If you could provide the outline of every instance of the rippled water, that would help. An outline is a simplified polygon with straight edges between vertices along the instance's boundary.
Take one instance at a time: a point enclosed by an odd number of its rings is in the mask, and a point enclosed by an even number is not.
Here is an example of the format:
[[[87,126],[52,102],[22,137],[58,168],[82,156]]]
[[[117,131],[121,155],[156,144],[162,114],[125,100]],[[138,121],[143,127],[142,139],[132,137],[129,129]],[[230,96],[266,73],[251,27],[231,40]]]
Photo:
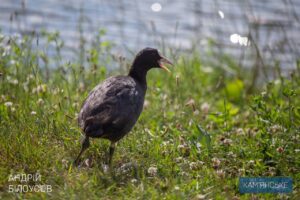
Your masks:
[[[0,0],[0,26],[3,33],[8,34],[18,33],[25,34],[34,31],[39,32],[42,28],[51,31],[59,31],[65,43],[63,54],[69,58],[78,50],[80,35],[78,29],[80,23],[83,28],[83,35],[89,41],[101,27],[107,30],[106,39],[113,41],[116,45],[115,51],[124,55],[128,49],[135,52],[146,46],[161,46],[167,44],[179,49],[190,49],[194,47],[204,53],[209,49],[208,41],[213,40],[215,44],[211,47],[214,52],[221,54],[225,53],[234,56],[242,66],[252,66],[255,62],[255,48],[256,44],[266,63],[271,64],[277,61],[285,68],[296,68],[296,60],[300,58],[300,1],[296,0],[250,0],[246,1],[234,0],[187,0],[183,1],[177,0],[146,0],[142,1],[134,0],[91,0],[87,1],[81,0],[29,0],[25,1],[15,0]]]

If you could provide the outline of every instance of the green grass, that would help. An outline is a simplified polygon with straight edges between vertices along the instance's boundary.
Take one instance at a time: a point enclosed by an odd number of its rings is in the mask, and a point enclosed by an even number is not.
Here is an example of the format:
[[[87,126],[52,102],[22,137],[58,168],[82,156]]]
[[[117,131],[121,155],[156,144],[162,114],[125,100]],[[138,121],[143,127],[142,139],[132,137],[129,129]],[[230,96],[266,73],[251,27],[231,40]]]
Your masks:
[[[178,55],[171,75],[156,69],[148,73],[148,89],[144,111],[132,131],[118,143],[114,158],[114,173],[105,173],[102,166],[110,143],[104,140],[94,139],[90,147],[82,157],[84,163],[79,168],[71,165],[80,149],[81,134],[77,124],[76,116],[84,99],[92,88],[107,77],[116,74],[123,73],[127,70],[122,68],[111,71],[106,70],[114,60],[109,54],[111,46],[107,41],[102,42],[86,51],[87,62],[69,62],[61,58],[60,51],[62,46],[57,34],[46,34],[42,37],[49,39],[46,47],[33,48],[36,42],[34,38],[25,38],[18,42],[12,37],[5,36],[0,37],[0,167],[0,199],[7,199],[210,199],[300,199],[300,193],[300,135],[300,68],[294,71],[292,75],[286,78],[278,74],[278,78],[274,77],[274,81],[261,84],[249,93],[250,81],[249,71],[239,69],[234,63],[232,69],[235,73],[228,73],[220,66],[208,67],[195,51],[193,55]],[[293,193],[281,195],[271,194],[241,195],[238,191],[238,180],[239,176],[288,176],[293,178]],[[9,185],[52,185],[51,193],[37,192],[9,193]],[[32,174],[41,173],[41,182],[9,182],[9,176],[19,174]],[[55,45],[56,55],[50,57],[47,53],[49,45]],[[129,162],[136,163],[136,167],[125,169],[124,165]],[[55,64],[55,68],[50,67]]]

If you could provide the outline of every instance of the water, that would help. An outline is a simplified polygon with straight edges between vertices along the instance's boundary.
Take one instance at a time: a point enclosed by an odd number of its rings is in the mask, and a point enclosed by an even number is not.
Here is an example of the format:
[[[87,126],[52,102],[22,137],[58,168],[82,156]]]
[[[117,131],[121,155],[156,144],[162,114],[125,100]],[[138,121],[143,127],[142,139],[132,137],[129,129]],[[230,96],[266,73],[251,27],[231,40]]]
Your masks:
[[[34,31],[39,32],[42,28],[51,31],[59,31],[65,45],[62,54],[68,58],[74,58],[74,52],[78,51],[80,34],[79,29],[79,23],[83,29],[83,35],[87,40],[91,40],[100,28],[107,29],[107,34],[103,39],[112,41],[116,44],[114,51],[121,55],[128,55],[128,49],[133,53],[146,46],[161,47],[165,44],[171,45],[176,49],[192,50],[195,46],[203,54],[210,50],[221,55],[225,53],[235,58],[241,66],[253,66],[257,57],[256,46],[264,60],[264,65],[273,65],[277,61],[284,69],[292,69],[296,67],[296,62],[300,57],[300,2],[296,0],[266,0],[262,1],[256,0],[241,1],[237,0],[187,0],[183,1],[177,0],[146,0],[142,1],[134,0],[91,0],[87,1],[81,0],[26,0],[0,0],[0,26],[4,34],[26,34]],[[211,38],[215,44],[210,47],[208,42]]]

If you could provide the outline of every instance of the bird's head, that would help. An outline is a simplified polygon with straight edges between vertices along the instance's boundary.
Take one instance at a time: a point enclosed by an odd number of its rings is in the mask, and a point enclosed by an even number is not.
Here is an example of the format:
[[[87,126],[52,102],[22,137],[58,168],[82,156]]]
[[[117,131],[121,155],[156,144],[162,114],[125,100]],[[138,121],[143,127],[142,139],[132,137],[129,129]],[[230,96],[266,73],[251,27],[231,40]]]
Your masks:
[[[156,49],[147,47],[142,50],[137,54],[133,63],[133,68],[139,68],[139,70],[149,71],[151,68],[161,68],[169,72],[171,71],[163,64],[165,64],[174,65],[168,59],[161,55],[159,51]]]

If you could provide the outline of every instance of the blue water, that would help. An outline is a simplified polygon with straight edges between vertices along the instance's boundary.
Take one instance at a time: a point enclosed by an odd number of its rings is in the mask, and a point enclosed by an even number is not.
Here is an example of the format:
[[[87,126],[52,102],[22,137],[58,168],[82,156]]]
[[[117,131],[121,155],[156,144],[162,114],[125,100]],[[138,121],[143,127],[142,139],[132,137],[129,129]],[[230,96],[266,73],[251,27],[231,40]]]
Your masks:
[[[115,53],[126,56],[128,49],[135,52],[146,46],[161,47],[165,44],[181,50],[188,51],[195,48],[205,55],[207,51],[211,50],[216,53],[222,54],[226,53],[234,57],[241,66],[254,66],[256,54],[252,44],[245,42],[251,34],[267,64],[272,66],[277,60],[285,69],[292,69],[296,67],[296,60],[300,58],[300,21],[300,2],[296,0],[266,0],[262,1],[258,0],[241,1],[237,0],[187,0],[183,1],[177,0],[146,0],[142,1],[134,0],[91,0],[87,1],[81,0],[29,0],[25,1],[17,0],[0,0],[0,26],[4,34],[25,34],[34,31],[39,32],[42,28],[51,31],[59,31],[65,45],[62,54],[66,57],[71,59],[75,58],[74,53],[78,51],[80,35],[78,29],[80,23],[83,29],[83,35],[88,41],[92,39],[100,28],[106,29],[107,33],[103,39],[113,41]],[[215,40],[215,45],[210,47],[208,41],[210,39]]]

